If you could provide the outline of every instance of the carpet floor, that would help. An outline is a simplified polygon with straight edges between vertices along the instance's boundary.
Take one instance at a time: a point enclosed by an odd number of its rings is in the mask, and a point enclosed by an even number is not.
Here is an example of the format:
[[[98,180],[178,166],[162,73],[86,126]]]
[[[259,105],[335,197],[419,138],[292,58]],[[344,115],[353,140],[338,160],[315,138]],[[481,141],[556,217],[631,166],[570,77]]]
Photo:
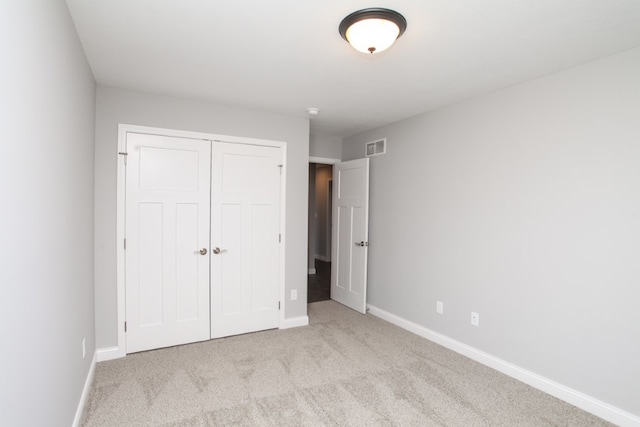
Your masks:
[[[588,413],[460,355],[370,315],[361,315],[330,300],[308,305],[310,326],[283,330],[273,330],[129,355],[125,358],[99,363],[82,419],[83,426],[604,426],[610,424]]]

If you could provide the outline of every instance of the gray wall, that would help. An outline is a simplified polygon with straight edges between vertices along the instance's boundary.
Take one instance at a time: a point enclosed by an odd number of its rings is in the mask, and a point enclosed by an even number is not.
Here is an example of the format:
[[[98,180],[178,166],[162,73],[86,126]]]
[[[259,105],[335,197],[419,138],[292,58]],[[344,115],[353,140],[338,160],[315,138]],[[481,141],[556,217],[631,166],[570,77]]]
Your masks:
[[[316,163],[309,163],[308,192],[308,247],[307,251],[308,263],[308,269],[311,270],[315,269],[315,258],[316,234],[316,221],[315,217],[316,209],[316,199],[315,195],[316,189]]]
[[[315,269],[315,260],[317,256],[327,261],[330,261],[330,227],[328,226],[330,213],[328,210],[329,206],[328,201],[328,182],[332,177],[332,166],[313,163],[309,163],[309,186],[308,241],[308,269]]]
[[[2,286],[0,334],[4,346],[0,356],[2,375],[0,390],[0,426],[68,426],[72,424],[95,351],[94,325],[93,250],[93,150],[95,106],[95,84],[64,1],[4,1],[0,15],[0,51],[3,55],[0,70],[0,131],[2,135],[2,152],[0,156],[0,185],[2,205],[0,212],[0,282]],[[86,338],[87,357],[82,359],[82,338]]]
[[[116,183],[118,140],[118,123],[284,141],[287,145],[287,166],[286,234],[287,238],[285,279],[287,297],[292,289],[298,289],[298,300],[285,302],[285,317],[290,318],[306,315],[306,306],[307,192],[309,145],[309,123],[307,119],[224,106],[203,102],[181,99],[97,86],[95,165],[96,169],[95,230],[96,331],[98,349],[117,346],[116,259]]]
[[[325,137],[312,134],[309,136],[310,142],[309,155],[313,157],[317,157],[333,159],[340,159],[342,152],[342,139],[335,137]]]
[[[330,232],[331,230],[329,225],[331,212],[329,210],[330,205],[328,200],[329,194],[329,182],[332,178],[332,171],[333,169],[331,165],[317,165],[316,170],[316,177],[315,196],[316,200],[315,207],[317,215],[315,225],[316,232],[315,247],[315,255],[325,258],[326,261],[330,261],[331,254],[330,239]]]
[[[636,49],[436,111],[348,138],[343,145],[343,160],[362,157],[365,142],[387,137],[387,155],[371,158],[370,254],[368,303],[632,413],[640,416],[640,261],[640,49]],[[480,327],[470,327],[470,311],[480,313]],[[436,300],[444,301],[444,315],[435,314]]]

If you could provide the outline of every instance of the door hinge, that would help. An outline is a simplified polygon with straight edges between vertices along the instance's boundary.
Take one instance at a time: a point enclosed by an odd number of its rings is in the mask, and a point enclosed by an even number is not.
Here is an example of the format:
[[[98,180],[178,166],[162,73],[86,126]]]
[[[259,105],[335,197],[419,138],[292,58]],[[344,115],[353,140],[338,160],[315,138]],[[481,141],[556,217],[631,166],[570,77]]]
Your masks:
[[[281,238],[281,234],[279,234],[279,243],[281,243],[282,239]]]
[[[126,334],[127,330],[127,323],[125,320],[124,325],[124,331]]]
[[[282,176],[283,165],[281,164],[279,166],[278,164],[279,171],[280,169],[280,173]]]
[[[124,242],[124,248],[126,251],[127,247],[127,242],[125,237]]]
[[[128,153],[126,152],[118,152],[118,154],[124,157],[124,164],[126,167],[127,163],[127,159]]]
[[[281,303],[279,300],[278,305],[278,310],[281,310]]]

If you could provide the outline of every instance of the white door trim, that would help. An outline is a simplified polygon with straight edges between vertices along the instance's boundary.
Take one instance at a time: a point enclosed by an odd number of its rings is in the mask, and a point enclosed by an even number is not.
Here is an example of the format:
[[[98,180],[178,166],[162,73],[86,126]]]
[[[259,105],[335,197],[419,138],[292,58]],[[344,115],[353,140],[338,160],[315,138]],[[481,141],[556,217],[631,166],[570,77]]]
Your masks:
[[[310,156],[309,159],[309,163],[325,164],[332,165],[338,163],[342,162],[341,161],[340,159],[331,158],[327,158]]]
[[[280,314],[280,327],[284,328],[287,323],[284,316],[286,303],[285,292],[285,278],[286,220],[285,216],[286,204],[287,142],[197,132],[124,124],[118,124],[117,177],[117,216],[116,220],[117,276],[116,286],[117,296],[117,328],[118,343],[116,349],[109,348],[108,359],[126,357],[126,338],[124,328],[125,316],[125,252],[124,248],[125,228],[125,167],[126,155],[122,155],[126,149],[126,134],[130,132],[216,141],[221,141],[234,143],[276,147],[283,148],[283,167],[281,183],[280,218],[280,224],[282,239],[280,247],[280,266],[279,277],[281,309]]]

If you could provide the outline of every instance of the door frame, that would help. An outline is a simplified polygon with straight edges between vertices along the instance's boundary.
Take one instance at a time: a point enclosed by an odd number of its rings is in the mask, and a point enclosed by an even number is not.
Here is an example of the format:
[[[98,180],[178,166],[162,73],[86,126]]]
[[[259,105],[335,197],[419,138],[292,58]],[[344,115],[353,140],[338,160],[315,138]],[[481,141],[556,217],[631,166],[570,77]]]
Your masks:
[[[125,357],[127,353],[126,348],[125,321],[126,317],[125,294],[125,251],[124,247],[125,231],[125,205],[126,189],[125,185],[126,173],[126,139],[127,133],[140,133],[157,135],[243,144],[282,148],[282,169],[280,207],[280,231],[282,238],[280,247],[279,286],[280,300],[282,304],[280,312],[280,329],[286,324],[284,316],[286,303],[285,292],[285,268],[286,230],[286,185],[287,163],[287,142],[279,141],[189,131],[125,124],[119,123],[118,128],[117,181],[116,247],[117,251],[116,265],[117,275],[116,280],[117,302],[117,328],[118,344],[116,348],[105,349],[107,354],[99,360],[106,360]]]

